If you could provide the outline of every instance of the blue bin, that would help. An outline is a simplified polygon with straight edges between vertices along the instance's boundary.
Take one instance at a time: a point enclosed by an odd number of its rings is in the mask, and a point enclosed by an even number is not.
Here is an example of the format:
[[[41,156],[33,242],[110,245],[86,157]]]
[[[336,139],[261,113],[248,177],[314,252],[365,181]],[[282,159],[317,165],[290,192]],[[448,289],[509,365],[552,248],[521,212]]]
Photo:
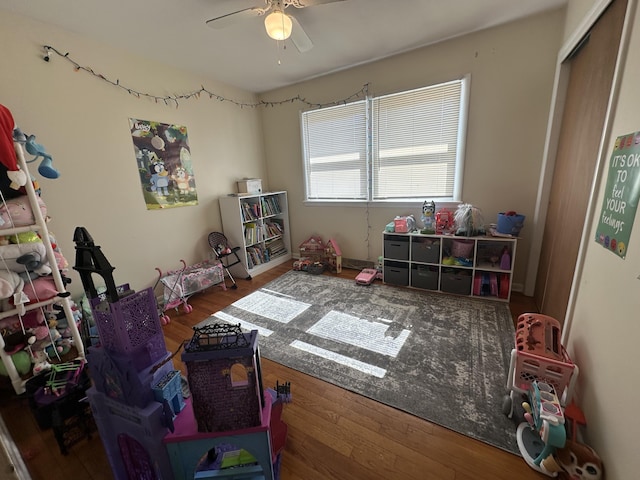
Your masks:
[[[511,215],[507,215],[503,213],[498,214],[497,228],[496,228],[499,233],[505,234],[509,234],[515,236],[519,236],[520,230],[524,227],[525,216],[520,214]]]

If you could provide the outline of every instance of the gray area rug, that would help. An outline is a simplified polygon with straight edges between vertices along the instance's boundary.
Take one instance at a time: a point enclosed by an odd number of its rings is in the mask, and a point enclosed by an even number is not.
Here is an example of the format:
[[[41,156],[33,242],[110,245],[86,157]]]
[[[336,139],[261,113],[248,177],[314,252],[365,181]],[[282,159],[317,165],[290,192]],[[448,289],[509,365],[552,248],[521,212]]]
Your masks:
[[[353,281],[329,276],[290,271],[199,324],[230,322],[247,330],[258,329],[261,356],[510,452],[518,454],[514,422],[501,413],[511,350],[514,344],[514,329],[507,304],[381,285],[359,286]]]

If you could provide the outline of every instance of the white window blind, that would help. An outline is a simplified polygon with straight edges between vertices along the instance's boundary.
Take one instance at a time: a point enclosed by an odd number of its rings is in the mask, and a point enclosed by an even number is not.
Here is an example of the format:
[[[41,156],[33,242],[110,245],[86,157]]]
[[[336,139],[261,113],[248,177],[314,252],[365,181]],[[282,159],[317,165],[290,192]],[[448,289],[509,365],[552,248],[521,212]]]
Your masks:
[[[396,201],[413,201],[425,198],[459,200],[462,168],[462,144],[466,106],[465,85],[467,78],[428,87],[369,99],[364,101],[302,113],[302,126],[307,200]]]
[[[456,167],[461,98],[461,81],[455,81],[444,84],[372,99],[372,123],[373,200],[421,198],[427,196],[431,198],[447,198],[453,196]]]
[[[302,125],[305,165],[307,200],[367,200],[367,183],[366,110],[366,101],[361,101],[304,113],[302,117]]]

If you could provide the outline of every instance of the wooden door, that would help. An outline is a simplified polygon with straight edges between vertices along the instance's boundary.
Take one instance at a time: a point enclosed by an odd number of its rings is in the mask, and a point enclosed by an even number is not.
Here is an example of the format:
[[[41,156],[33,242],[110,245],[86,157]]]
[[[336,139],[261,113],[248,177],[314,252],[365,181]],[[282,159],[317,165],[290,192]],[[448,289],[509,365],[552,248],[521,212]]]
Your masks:
[[[602,135],[626,9],[627,0],[614,0],[604,12],[568,60],[570,72],[553,177],[537,275],[534,296],[538,310],[563,322],[566,312],[591,190],[595,175],[599,146]]]

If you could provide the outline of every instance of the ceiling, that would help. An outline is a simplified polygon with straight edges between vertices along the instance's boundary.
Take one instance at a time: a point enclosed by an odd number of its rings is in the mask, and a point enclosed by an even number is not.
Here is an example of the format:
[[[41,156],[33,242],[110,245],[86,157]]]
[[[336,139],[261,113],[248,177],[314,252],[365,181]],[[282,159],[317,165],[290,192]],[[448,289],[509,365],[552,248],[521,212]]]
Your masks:
[[[206,25],[206,20],[246,8],[266,5],[264,0],[0,0],[0,10],[7,10],[49,23],[137,55],[183,69],[257,93],[293,84],[301,81],[375,60],[554,8],[564,6],[568,0],[346,0],[300,9],[290,6],[285,11],[297,18],[314,45],[307,53],[300,53],[290,41],[277,42],[266,35],[262,17],[244,18],[222,29],[215,29]],[[74,45],[52,45],[85,66],[98,67],[87,59],[74,58]]]

